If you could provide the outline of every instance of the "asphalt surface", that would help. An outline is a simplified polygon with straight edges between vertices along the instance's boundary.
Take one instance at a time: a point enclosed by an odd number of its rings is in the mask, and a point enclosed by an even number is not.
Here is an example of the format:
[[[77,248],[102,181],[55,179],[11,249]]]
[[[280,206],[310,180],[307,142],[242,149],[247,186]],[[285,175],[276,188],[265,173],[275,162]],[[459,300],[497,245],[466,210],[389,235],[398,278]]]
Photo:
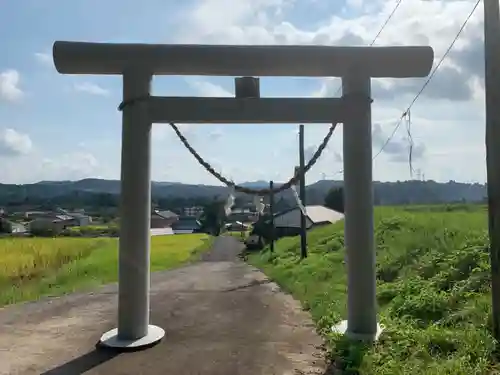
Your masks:
[[[283,293],[260,272],[239,260],[237,256],[243,246],[234,238],[220,237],[216,241],[212,251],[202,257],[202,261],[179,269],[152,274],[151,291],[151,323],[166,329],[166,336],[158,345],[143,351],[121,354],[94,348],[102,333],[114,327],[116,319],[117,285],[108,285],[92,293],[82,293],[11,306],[0,310],[0,375],[34,374],[51,375],[103,374],[222,375],[272,375],[323,374],[325,370],[321,340],[315,332],[310,318],[291,297]]]

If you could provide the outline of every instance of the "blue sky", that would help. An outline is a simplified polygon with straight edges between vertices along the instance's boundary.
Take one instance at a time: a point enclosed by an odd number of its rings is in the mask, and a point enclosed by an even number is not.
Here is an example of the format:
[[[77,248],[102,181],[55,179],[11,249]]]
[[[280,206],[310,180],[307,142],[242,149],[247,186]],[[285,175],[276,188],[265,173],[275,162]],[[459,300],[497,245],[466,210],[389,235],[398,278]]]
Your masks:
[[[4,52],[0,56],[0,162],[7,167],[0,170],[0,183],[24,183],[47,179],[77,179],[87,177],[119,178],[121,117],[116,107],[121,100],[121,78],[117,77],[60,75],[54,68],[51,55],[52,44],[57,40],[108,42],[256,44],[369,44],[394,5],[395,1],[257,0],[191,0],[182,2],[151,0],[145,2],[81,0],[68,1],[2,0],[0,16],[0,44]],[[457,46],[457,55],[451,55],[440,78],[412,111],[417,152],[415,166],[427,178],[442,180],[483,181],[484,177],[483,115],[481,71],[470,71],[476,66],[471,42],[480,36],[481,18],[479,10]],[[199,152],[225,174],[237,181],[264,179],[286,180],[297,161],[297,125],[182,125],[183,131]],[[404,0],[400,8],[378,42],[383,45],[400,44],[432,45],[439,59],[473,4],[469,1],[442,1]],[[153,133],[153,179],[197,183],[216,183],[182,147],[168,126],[156,124]],[[395,122],[423,81],[397,81],[387,79],[372,83],[375,101],[373,106],[374,154],[392,130]],[[233,77],[155,77],[152,94],[170,95],[209,96],[233,95]],[[261,82],[261,96],[314,96],[331,95],[339,83],[317,79],[263,78]],[[393,180],[410,178],[407,162],[408,145],[403,128],[374,164],[374,179]],[[336,172],[342,169],[342,134],[339,126],[328,150],[308,177],[308,183],[321,178],[343,178]],[[328,125],[307,125],[306,130],[306,152],[309,156],[328,130]],[[445,79],[449,72],[463,75],[471,96],[453,100],[453,79]],[[436,23],[425,19],[439,11],[445,21]],[[470,163],[471,169],[457,166],[457,158],[463,158],[463,163]]]

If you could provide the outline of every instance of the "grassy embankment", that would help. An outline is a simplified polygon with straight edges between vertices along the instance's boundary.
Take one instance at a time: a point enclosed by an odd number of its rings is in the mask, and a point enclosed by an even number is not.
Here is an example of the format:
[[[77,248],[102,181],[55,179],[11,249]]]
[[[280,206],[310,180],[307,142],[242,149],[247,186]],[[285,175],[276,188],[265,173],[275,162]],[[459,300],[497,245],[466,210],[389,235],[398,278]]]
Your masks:
[[[500,374],[495,341],[491,336],[490,289],[489,263],[486,209],[480,206],[382,208],[376,209],[377,278],[378,288],[377,293],[381,322],[386,328],[379,341],[373,347],[351,342],[332,333],[330,327],[346,316],[346,275],[344,261],[343,223],[313,230],[308,235],[309,258],[299,261],[300,244],[298,238],[287,238],[277,241],[273,255],[267,250],[249,256],[249,261],[301,301],[306,309],[310,310],[320,332],[325,336],[335,367],[342,368],[345,374],[382,374],[386,375],[409,374],[443,375]]]
[[[57,237],[55,238],[6,238],[0,239],[0,306],[24,301],[37,299],[42,296],[53,295],[59,295],[78,290],[85,290],[99,285],[116,281],[118,269],[118,238],[83,238]],[[160,236],[152,236],[151,251],[151,270],[155,271],[173,268],[196,258],[202,252],[208,249],[211,243],[211,239],[208,235],[200,234],[188,234],[184,235]]]

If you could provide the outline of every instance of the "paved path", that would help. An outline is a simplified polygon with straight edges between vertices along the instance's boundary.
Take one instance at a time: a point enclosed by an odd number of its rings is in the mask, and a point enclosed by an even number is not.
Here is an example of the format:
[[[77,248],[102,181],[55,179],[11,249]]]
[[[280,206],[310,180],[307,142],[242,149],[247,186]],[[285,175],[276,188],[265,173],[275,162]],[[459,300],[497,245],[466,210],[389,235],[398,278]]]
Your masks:
[[[102,333],[115,326],[116,302],[116,285],[106,286],[93,293],[76,294],[8,307],[0,310],[0,375],[32,374],[53,375],[103,374],[164,375],[272,375],[324,374],[320,337],[316,335],[309,317],[290,296],[283,293],[260,272],[235,258],[241,246],[233,237],[219,237],[212,251],[201,262],[175,270],[152,274],[151,323],[166,329],[166,336],[158,345],[144,351],[117,354],[104,350],[94,350],[94,346]]]

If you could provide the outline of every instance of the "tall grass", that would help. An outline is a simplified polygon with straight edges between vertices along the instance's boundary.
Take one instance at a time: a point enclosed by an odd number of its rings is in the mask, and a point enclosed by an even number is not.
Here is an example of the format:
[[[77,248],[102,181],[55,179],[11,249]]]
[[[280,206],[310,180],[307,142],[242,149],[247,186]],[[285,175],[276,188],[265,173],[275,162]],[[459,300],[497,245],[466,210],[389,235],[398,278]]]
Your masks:
[[[500,374],[496,353],[496,344],[491,334],[489,261],[486,212],[481,209],[450,210],[433,207],[429,209],[381,208],[376,211],[377,277],[377,296],[379,304],[379,320],[387,327],[376,345],[370,346],[353,343],[332,333],[331,327],[346,316],[346,280],[343,223],[313,230],[308,235],[309,258],[299,260],[300,246],[298,239],[289,238],[278,241],[273,255],[266,250],[259,254],[249,255],[250,262],[261,268],[272,278],[302,301],[305,308],[310,310],[319,330],[325,337],[329,345],[332,365],[346,374],[427,374]]]
[[[85,290],[102,284],[116,281],[118,274],[118,238],[77,238],[59,237],[57,238],[24,238],[0,239],[0,306],[27,300],[33,300],[45,295],[57,295],[78,290]],[[185,234],[187,235],[159,236],[152,237],[151,250],[151,270],[155,271],[172,268],[191,260],[200,252],[208,248],[210,244],[209,237],[203,234]]]

